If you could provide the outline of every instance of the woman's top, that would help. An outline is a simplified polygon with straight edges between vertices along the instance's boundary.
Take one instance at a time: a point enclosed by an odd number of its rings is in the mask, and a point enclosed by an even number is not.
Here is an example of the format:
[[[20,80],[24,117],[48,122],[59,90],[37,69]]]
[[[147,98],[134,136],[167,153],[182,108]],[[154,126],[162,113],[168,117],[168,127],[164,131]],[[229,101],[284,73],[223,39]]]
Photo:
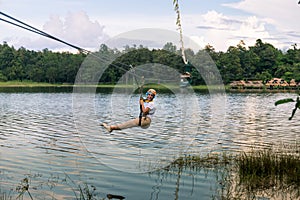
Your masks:
[[[156,109],[154,106],[154,101],[149,101],[151,102],[145,101],[144,103],[144,107],[147,108],[149,108],[150,109],[148,114],[146,115],[143,114],[144,118],[146,116],[150,118],[152,118],[154,116]]]

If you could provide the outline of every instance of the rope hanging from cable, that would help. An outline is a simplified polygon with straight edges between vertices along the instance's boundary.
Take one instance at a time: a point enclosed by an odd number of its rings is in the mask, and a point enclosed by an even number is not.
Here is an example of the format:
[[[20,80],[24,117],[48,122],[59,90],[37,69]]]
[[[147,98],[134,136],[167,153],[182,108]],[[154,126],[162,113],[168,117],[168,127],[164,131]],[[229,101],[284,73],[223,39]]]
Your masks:
[[[184,63],[187,64],[188,62],[185,55],[185,51],[183,38],[183,34],[181,22],[181,18],[180,13],[178,0],[174,0],[173,2],[175,13],[176,11],[177,17],[176,24],[178,27],[179,32],[180,36],[181,50],[182,58]]]

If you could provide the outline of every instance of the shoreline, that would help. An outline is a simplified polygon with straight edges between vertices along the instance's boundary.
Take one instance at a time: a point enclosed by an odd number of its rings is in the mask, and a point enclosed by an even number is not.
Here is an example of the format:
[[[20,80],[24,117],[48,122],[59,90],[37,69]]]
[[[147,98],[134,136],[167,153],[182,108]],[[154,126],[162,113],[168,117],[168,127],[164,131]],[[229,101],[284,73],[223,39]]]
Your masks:
[[[80,85],[75,85],[71,83],[67,83],[55,84],[38,82],[18,81],[9,81],[7,82],[0,82],[0,88],[3,89],[23,89],[30,88],[34,89],[41,88],[59,88],[64,89],[62,88],[70,89],[76,87],[80,87]],[[228,85],[224,86],[224,92],[237,93],[298,93],[300,90],[300,88],[278,88],[274,89],[262,88],[252,88],[248,89],[232,88]],[[117,87],[118,88],[129,88],[138,87],[135,85],[125,85],[105,84],[98,84],[97,86],[93,85],[85,85],[82,87],[96,87],[99,89],[112,89]],[[201,91],[205,92],[223,90],[222,87],[220,90],[218,87],[214,88],[213,86],[209,86],[209,88],[205,85],[195,85],[197,86],[192,86],[193,90],[202,92]],[[153,87],[157,89],[165,90],[169,90],[175,88],[181,88],[178,86],[179,87],[173,86],[167,87],[163,85],[160,85],[154,84],[152,85],[147,85],[147,87]]]

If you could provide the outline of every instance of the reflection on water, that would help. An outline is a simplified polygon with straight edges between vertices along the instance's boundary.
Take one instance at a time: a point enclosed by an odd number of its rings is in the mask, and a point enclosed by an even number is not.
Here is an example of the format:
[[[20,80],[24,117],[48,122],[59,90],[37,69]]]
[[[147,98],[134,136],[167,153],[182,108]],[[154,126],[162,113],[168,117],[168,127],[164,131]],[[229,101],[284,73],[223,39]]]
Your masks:
[[[226,94],[226,115],[215,113],[219,105],[214,105],[214,98],[206,93],[197,94],[200,118],[196,119],[188,115],[186,119],[181,119],[182,107],[176,107],[176,97],[168,94],[159,95],[158,105],[160,110],[157,114],[153,127],[145,132],[137,128],[107,135],[97,124],[104,118],[109,122],[113,120],[123,120],[121,116],[127,113],[126,117],[133,117],[138,115],[138,110],[126,105],[131,105],[136,96],[132,96],[125,104],[125,108],[119,108],[122,115],[114,117],[111,107],[111,94],[97,93],[95,100],[95,112],[99,119],[94,125],[99,131],[98,135],[91,134],[87,144],[78,132],[74,122],[72,103],[72,93],[60,92],[39,93],[35,92],[0,93],[0,193],[16,194],[16,191],[9,191],[16,188],[24,177],[29,177],[31,181],[32,194],[37,198],[49,199],[74,198],[74,190],[78,189],[78,185],[88,183],[96,187],[97,195],[103,199],[107,193],[124,195],[127,199],[197,199],[200,195],[204,199],[209,199],[213,196],[218,185],[213,169],[196,171],[185,169],[179,173],[178,169],[167,173],[158,170],[151,173],[143,173],[135,174],[113,169],[108,165],[103,165],[91,152],[91,147],[98,156],[108,155],[98,149],[111,144],[109,151],[112,151],[115,147],[124,151],[111,155],[126,158],[124,162],[116,163],[118,168],[126,167],[126,160],[131,158],[124,155],[134,149],[150,151],[174,144],[179,145],[178,141],[188,135],[188,131],[183,133],[178,118],[186,126],[197,126],[197,134],[193,136],[191,143],[179,146],[184,154],[212,152],[226,150],[233,152],[242,150],[247,151],[254,145],[259,148],[265,148],[272,144],[287,143],[293,143],[299,140],[299,123],[300,115],[296,115],[292,121],[287,121],[294,105],[286,104],[275,107],[274,102],[279,99],[290,97],[294,98],[295,94]],[[167,152],[159,152],[160,156]],[[223,108],[219,108],[221,113]]]

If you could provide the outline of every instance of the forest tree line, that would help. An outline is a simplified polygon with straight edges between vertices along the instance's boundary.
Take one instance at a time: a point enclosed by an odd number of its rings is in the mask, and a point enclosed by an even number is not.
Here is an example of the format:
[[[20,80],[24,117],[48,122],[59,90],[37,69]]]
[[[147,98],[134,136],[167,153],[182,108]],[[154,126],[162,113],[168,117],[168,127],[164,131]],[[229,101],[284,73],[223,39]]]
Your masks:
[[[287,81],[294,79],[300,83],[300,50],[296,44],[286,51],[279,50],[269,43],[264,43],[261,39],[257,39],[255,45],[246,47],[242,41],[236,46],[230,46],[226,52],[216,51],[213,46],[209,45],[195,53],[192,49],[185,49],[186,56],[192,58],[201,58],[204,52],[210,56],[216,65],[221,75],[224,85],[236,80],[253,80],[253,79],[266,81],[275,77],[284,79]],[[0,81],[13,81],[17,80],[22,81],[26,80],[36,82],[59,83],[74,83],[78,71],[82,63],[86,57],[84,53],[54,52],[47,49],[40,51],[27,50],[23,47],[16,49],[4,42],[0,46]],[[119,79],[126,71],[130,70],[130,65],[135,66],[148,63],[158,63],[175,68],[182,74],[185,69],[184,64],[180,55],[180,49],[171,43],[166,43],[162,49],[149,49],[143,46],[124,47],[125,50],[111,49],[104,44],[101,44],[97,53],[110,55],[116,58],[106,71],[101,78],[100,82],[105,83],[116,83]],[[196,69],[192,67],[191,70],[193,85],[205,84],[204,80]]]

